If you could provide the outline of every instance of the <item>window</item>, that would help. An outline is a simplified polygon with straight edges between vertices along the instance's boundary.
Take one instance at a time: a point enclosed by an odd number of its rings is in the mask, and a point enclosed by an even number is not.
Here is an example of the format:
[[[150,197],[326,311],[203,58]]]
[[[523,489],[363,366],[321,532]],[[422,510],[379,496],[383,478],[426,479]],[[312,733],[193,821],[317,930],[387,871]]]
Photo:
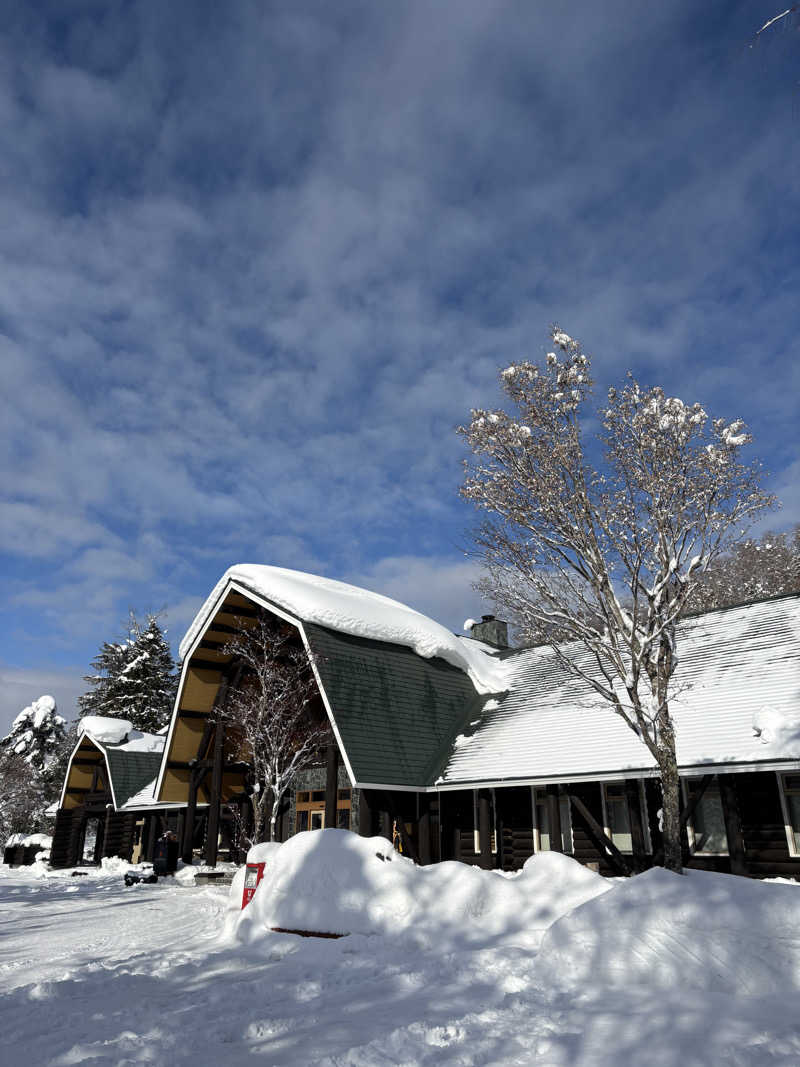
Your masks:
[[[546,790],[533,788],[534,832],[534,852],[550,851],[549,801]],[[568,796],[560,796],[559,803],[562,843],[562,851],[566,853],[573,853],[573,847],[570,804]]]
[[[325,789],[318,790],[298,790],[295,795],[295,803],[296,815],[295,825],[296,833],[307,830],[322,829],[325,825]],[[337,811],[336,826],[341,829],[350,829],[351,821],[351,788],[339,788],[337,792]]]
[[[800,856],[800,775],[786,774],[778,774],[778,779],[785,827],[790,856]]]
[[[633,855],[633,836],[631,824],[631,814],[630,797],[625,783],[603,783],[602,795],[604,831],[621,853]],[[648,852],[652,851],[643,781],[638,779],[636,786],[638,801],[638,810],[642,832],[644,848]]]
[[[687,830],[692,853],[704,855],[728,855],[728,845],[721,797],[718,783],[715,779],[706,789],[687,824]],[[702,779],[694,778],[683,783],[685,801],[689,804],[699,788]]]

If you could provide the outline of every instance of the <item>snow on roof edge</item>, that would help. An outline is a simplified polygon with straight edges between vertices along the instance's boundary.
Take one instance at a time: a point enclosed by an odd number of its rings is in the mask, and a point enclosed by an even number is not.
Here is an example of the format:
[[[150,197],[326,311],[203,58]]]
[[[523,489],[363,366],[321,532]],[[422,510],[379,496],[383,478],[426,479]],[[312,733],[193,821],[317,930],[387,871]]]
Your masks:
[[[376,593],[336,580],[279,567],[254,564],[238,564],[229,568],[217,583],[191,624],[180,645],[179,655],[184,658],[209,620],[212,612],[227,586],[234,582],[301,620],[351,635],[408,647],[424,658],[438,657],[467,673],[476,689],[483,693],[500,692],[506,688],[505,675],[496,657],[463,641],[440,624],[405,604]]]

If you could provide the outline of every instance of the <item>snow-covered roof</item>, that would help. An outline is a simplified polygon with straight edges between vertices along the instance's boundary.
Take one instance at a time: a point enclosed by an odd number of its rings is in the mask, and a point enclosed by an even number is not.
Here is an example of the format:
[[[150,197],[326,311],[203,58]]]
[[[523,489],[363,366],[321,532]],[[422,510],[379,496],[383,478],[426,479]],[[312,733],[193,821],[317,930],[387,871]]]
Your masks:
[[[676,726],[678,762],[683,770],[710,764],[748,765],[800,760],[800,595],[722,610],[685,620],[679,627],[677,641],[679,664],[677,677],[682,688],[669,704]],[[480,781],[568,779],[655,768],[654,761],[642,742],[612,710],[595,696],[588,685],[562,671],[550,647],[540,647],[510,655],[502,661],[508,693],[486,703],[470,734],[457,738],[440,782],[447,785]]]
[[[490,693],[504,687],[497,660],[476,642],[464,642],[445,627],[417,611],[395,600],[336,580],[278,567],[252,564],[237,564],[226,571],[209,596],[188,630],[180,646],[180,656],[184,659],[212,616],[226,589],[233,583],[280,608],[299,621],[308,622],[350,635],[409,647],[424,658],[439,657],[466,672],[479,692]]]
[[[117,751],[159,753],[163,751],[166,737],[163,733],[153,734],[135,730],[130,721],[111,717],[88,715],[78,721],[78,736],[85,734],[101,746],[114,747]]]
[[[85,716],[78,723],[78,740],[71,754],[58,807],[63,806],[75,756],[84,748],[87,740],[99,751],[105,763],[112,799],[116,809],[137,807],[131,801],[149,788],[151,804],[154,782],[153,775],[158,770],[163,754],[166,737],[162,734],[150,734],[135,730],[129,721],[105,716]]]

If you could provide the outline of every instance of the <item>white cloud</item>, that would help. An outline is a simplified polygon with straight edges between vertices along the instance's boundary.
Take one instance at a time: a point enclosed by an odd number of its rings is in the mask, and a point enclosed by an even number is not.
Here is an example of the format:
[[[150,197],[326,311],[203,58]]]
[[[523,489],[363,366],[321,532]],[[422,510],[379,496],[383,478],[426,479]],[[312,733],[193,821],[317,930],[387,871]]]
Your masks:
[[[0,736],[5,735],[17,713],[45,693],[55,697],[59,714],[69,721],[77,717],[77,699],[87,688],[81,677],[89,669],[50,667],[39,669],[26,669],[0,666]]]

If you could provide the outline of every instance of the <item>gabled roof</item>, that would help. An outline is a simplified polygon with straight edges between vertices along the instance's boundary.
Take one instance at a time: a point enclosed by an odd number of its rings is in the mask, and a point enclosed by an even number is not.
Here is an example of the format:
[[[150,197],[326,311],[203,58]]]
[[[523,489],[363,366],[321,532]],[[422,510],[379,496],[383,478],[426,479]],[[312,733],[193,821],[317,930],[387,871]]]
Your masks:
[[[118,812],[124,805],[130,809],[128,801],[150,784],[158,773],[162,760],[164,738],[159,735],[145,734],[131,729],[127,731],[120,729],[115,733],[98,731],[100,737],[86,729],[82,732],[69,760],[60,802],[63,807],[71,780],[75,783],[73,788],[85,789],[86,775],[72,774],[76,756],[95,750],[97,754],[95,758],[104,767],[113,805]],[[97,722],[107,722],[119,726],[122,720],[103,720],[98,717],[91,717]],[[104,740],[99,737],[120,738],[114,744]]]
[[[155,795],[158,802],[186,803],[190,760],[197,755],[229,658],[224,651],[225,635],[247,625],[260,606],[295,626],[312,654],[321,693],[353,785],[412,789],[469,787],[480,784],[574,780],[654,773],[656,764],[639,738],[586,684],[562,671],[550,646],[499,653],[475,640],[457,637],[413,609],[356,587],[279,568],[239,565],[228,570],[202,608],[182,644],[183,674]],[[676,725],[679,763],[685,774],[709,768],[797,766],[800,761],[800,595],[713,612],[682,622],[678,629],[679,687],[669,703]],[[754,717],[767,725],[757,736]]]
[[[800,595],[717,611],[683,621],[677,630],[678,690],[669,705],[676,725],[678,762],[683,770],[716,766],[770,765],[800,760]],[[507,695],[486,702],[472,732],[457,739],[439,783],[450,786],[483,781],[524,780],[566,780],[633,772],[652,772],[656,764],[634,732],[584,683],[560,669],[552,648],[546,646],[513,653],[502,660],[508,683]],[[765,728],[757,735],[753,726]]]

